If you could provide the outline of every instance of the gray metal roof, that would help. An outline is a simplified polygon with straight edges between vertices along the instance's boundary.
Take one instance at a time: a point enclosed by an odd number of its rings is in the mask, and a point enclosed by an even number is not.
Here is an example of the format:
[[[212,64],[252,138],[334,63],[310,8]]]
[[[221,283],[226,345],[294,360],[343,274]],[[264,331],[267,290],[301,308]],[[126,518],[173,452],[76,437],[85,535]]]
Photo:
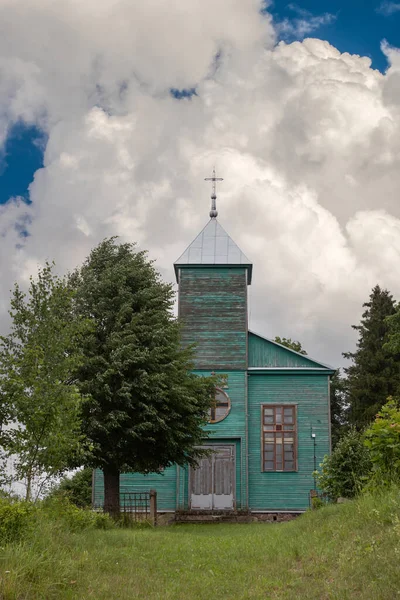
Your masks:
[[[252,263],[244,254],[219,223],[216,218],[211,218],[204,228],[174,264],[176,273],[179,266],[190,265],[237,265],[249,267],[249,284],[251,281]]]

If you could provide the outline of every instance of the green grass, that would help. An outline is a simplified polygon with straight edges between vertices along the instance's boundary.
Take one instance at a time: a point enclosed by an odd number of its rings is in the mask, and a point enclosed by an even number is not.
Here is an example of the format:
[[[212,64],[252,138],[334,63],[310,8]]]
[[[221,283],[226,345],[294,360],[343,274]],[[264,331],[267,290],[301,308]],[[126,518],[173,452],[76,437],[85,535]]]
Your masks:
[[[52,522],[41,523],[29,541],[0,548],[0,600],[50,600],[54,598],[84,600],[172,599],[177,600],[244,599],[333,599],[342,600],[357,598],[372,600],[400,598],[400,492],[394,490],[380,497],[364,497],[354,502],[324,508],[305,515],[292,522],[283,524],[242,524],[191,525],[127,530],[88,530],[78,533],[66,532]]]

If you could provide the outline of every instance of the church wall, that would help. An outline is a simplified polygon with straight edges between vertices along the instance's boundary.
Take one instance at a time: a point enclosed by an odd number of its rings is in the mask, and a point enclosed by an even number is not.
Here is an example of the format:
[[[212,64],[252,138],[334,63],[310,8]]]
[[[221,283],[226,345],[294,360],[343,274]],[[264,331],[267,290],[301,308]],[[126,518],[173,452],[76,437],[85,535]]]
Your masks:
[[[229,396],[231,404],[231,408],[229,414],[221,422],[206,425],[204,429],[209,435],[205,443],[219,442],[234,443],[236,447],[236,504],[238,509],[247,506],[246,495],[246,405],[247,375],[247,371],[214,371],[218,374],[223,374],[227,376],[226,385],[223,389]],[[199,375],[209,375],[211,371],[193,371]],[[184,504],[187,506],[187,497]]]
[[[184,345],[196,344],[195,368],[215,370],[221,369],[238,370],[247,368],[247,272],[245,267],[213,267],[190,267],[180,268],[179,283],[179,317],[183,325],[183,341]]]
[[[147,475],[143,475],[136,473],[129,473],[121,474],[120,479],[121,504],[123,501],[123,492],[147,492],[153,489],[157,491],[157,502],[158,510],[174,511],[176,507],[176,481],[177,467],[174,465],[167,468],[160,474],[152,473]],[[104,501],[104,487],[103,474],[101,470],[96,470],[94,477],[94,507],[102,506]]]
[[[316,466],[320,464],[325,454],[329,453],[329,388],[327,375],[249,374],[249,505],[252,510],[300,510],[307,509],[309,505],[309,492],[315,486],[312,474],[314,470],[314,441],[310,433],[315,432]],[[297,404],[297,438],[298,472],[261,472],[261,405],[268,404]]]
[[[249,331],[248,367],[253,367],[303,367],[310,368],[314,367],[321,368],[320,364],[304,356],[292,351]]]

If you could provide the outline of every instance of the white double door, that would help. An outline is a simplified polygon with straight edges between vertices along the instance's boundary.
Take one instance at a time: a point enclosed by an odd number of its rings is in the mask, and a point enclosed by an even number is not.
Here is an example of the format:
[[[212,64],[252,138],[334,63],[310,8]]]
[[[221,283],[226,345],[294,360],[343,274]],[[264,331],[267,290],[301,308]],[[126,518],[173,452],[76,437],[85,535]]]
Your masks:
[[[211,455],[200,460],[196,469],[191,468],[190,473],[190,508],[194,510],[228,510],[234,508],[235,458],[235,449],[234,445],[218,445],[213,445],[204,447],[213,450]]]

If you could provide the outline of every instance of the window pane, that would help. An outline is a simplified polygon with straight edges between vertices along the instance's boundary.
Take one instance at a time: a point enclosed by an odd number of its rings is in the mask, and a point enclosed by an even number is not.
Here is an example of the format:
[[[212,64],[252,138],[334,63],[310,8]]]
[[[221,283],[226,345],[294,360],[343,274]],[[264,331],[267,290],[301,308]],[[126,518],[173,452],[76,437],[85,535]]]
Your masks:
[[[267,431],[273,431],[274,429],[274,425],[264,425],[264,430]]]
[[[295,406],[279,405],[281,406],[273,406],[263,407],[263,444],[262,453],[264,470],[273,471],[293,471],[295,468],[295,441],[296,431]]]

